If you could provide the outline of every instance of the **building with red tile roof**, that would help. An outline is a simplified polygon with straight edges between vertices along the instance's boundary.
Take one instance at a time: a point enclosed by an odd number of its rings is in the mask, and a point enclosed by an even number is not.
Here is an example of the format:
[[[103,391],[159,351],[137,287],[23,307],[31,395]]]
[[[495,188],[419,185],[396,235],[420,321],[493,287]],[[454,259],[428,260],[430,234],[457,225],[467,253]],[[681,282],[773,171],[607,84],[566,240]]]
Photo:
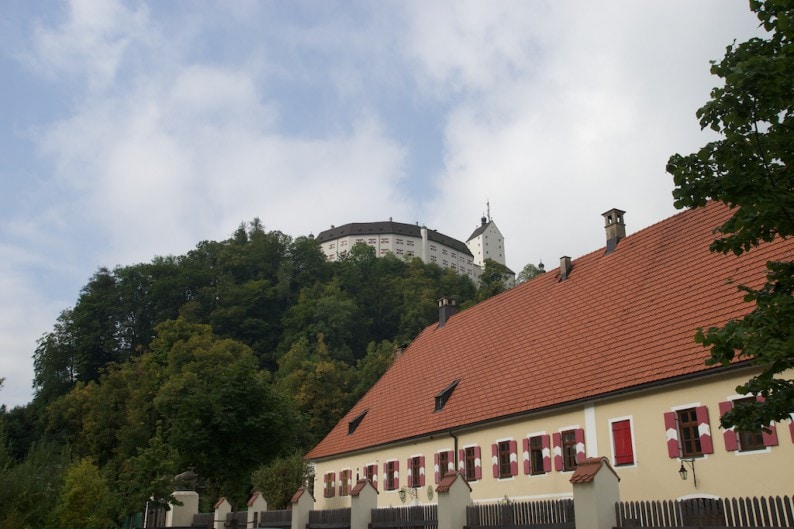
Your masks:
[[[441,323],[425,328],[373,387],[307,456],[317,471],[316,497],[326,508],[349,505],[349,498],[340,495],[342,477],[352,483],[367,476],[380,488],[379,505],[400,505],[399,488],[416,488],[416,501],[433,502],[431,489],[451,469],[464,471],[475,501],[569,496],[571,472],[588,457],[607,457],[620,477],[623,499],[674,498],[695,494],[724,496],[790,493],[786,477],[772,478],[794,462],[794,431],[789,423],[773,425],[773,433],[742,441],[736,433],[719,429],[719,416],[737,398],[735,387],[752,376],[754,368],[741,363],[726,368],[705,366],[708,352],[693,340],[697,328],[721,325],[752,310],[736,286],[759,287],[764,281],[766,261],[794,258],[794,240],[776,240],[738,256],[710,253],[715,229],[730,216],[729,209],[717,202],[700,209],[688,210],[626,237],[623,210],[605,212],[606,247],[576,259],[562,258],[560,267],[452,316],[449,304],[442,304]],[[696,467],[697,485],[678,476],[683,459]]]

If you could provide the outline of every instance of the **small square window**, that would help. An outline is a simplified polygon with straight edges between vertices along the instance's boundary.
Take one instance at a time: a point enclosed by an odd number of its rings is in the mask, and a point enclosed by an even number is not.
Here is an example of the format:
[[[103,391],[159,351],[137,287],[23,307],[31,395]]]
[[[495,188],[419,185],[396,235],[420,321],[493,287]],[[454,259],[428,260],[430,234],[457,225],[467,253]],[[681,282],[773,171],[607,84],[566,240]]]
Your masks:
[[[435,396],[435,406],[434,411],[441,411],[444,407],[454,391],[460,380],[455,380],[442,390]]]
[[[353,434],[360,424],[368,412],[368,409],[366,409],[350,421],[349,422],[348,435]]]

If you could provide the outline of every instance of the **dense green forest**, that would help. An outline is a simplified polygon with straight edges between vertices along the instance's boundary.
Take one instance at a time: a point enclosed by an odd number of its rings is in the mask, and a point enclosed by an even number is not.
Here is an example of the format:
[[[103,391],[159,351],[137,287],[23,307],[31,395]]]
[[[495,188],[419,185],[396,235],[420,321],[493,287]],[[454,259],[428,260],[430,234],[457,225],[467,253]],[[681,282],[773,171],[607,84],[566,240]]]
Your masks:
[[[50,331],[40,338],[34,353],[34,399],[30,404],[0,413],[0,527],[66,527],[72,519],[81,527],[113,527],[128,514],[140,511],[149,497],[167,499],[175,484],[172,476],[191,468],[198,474],[203,498],[208,504],[222,495],[242,506],[257,471],[295,460],[325,434],[388,367],[396,350],[437,319],[437,299],[448,295],[465,307],[504,289],[504,278],[497,266],[489,262],[479,288],[468,278],[417,259],[406,261],[390,255],[377,259],[373,249],[359,243],[339,262],[327,262],[316,240],[266,230],[257,219],[239,227],[227,241],[203,241],[184,256],[157,257],[148,263],[99,269],[82,289],[74,306],[62,312]],[[94,499],[89,513],[79,499],[85,489]]]

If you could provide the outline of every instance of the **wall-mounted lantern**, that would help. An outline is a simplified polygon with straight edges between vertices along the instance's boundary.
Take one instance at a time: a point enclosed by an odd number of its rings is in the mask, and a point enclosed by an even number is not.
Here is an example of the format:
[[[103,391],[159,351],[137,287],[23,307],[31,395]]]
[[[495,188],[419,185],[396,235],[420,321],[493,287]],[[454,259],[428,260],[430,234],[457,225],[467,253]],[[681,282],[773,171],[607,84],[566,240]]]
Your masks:
[[[696,459],[692,458],[693,459],[681,459],[681,464],[678,473],[682,480],[687,480],[688,474],[685,464],[691,468],[693,477],[694,485],[697,489],[697,481],[694,464]]]

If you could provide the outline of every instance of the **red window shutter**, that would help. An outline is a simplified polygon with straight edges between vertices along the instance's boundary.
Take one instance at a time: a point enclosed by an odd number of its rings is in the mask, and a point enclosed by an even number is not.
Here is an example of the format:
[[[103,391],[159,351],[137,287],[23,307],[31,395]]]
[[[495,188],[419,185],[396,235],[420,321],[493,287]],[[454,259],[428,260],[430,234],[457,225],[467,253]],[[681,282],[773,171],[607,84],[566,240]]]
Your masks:
[[[557,471],[562,471],[563,467],[562,451],[561,444],[561,435],[558,431],[552,434],[553,443],[554,461],[554,469]]]
[[[778,441],[775,424],[769,424],[769,432],[762,430],[762,434],[764,445],[765,447],[776,446],[778,445]],[[763,396],[760,395],[756,397],[758,401],[762,402],[765,400]]]
[[[475,479],[478,480],[482,479],[482,468],[481,451],[479,446],[474,446],[475,458]]]
[[[518,475],[517,447],[517,442],[514,440],[510,440],[510,463],[511,475],[514,476]]]
[[[494,443],[492,446],[492,462],[493,478],[499,478],[499,465],[498,448],[498,444]]]
[[[395,461],[394,462],[394,485],[393,490],[399,489],[399,461],[397,460]]]
[[[345,476],[344,472],[340,472],[340,478],[338,482],[338,495],[342,497],[343,491],[343,487],[342,483],[345,478]]]
[[[789,426],[790,433],[792,441],[793,444],[794,442],[794,419],[793,417],[790,421]]]
[[[377,470],[377,465],[371,465],[372,473],[372,484],[376,491],[379,487],[378,479]]]
[[[448,460],[448,465],[446,469],[444,469],[444,474],[445,474],[451,471],[455,473],[454,455],[454,451],[451,450],[447,452],[448,456],[447,458]]]
[[[551,472],[552,467],[551,462],[551,454],[550,437],[548,434],[542,436],[543,462],[544,472]]]
[[[466,465],[465,456],[465,449],[459,449],[459,458],[458,469],[463,472],[465,476],[465,463]]]
[[[696,414],[698,422],[698,428],[702,452],[705,454],[709,454],[713,453],[713,445],[711,432],[709,422],[708,408],[705,406],[696,407]]]
[[[677,426],[676,413],[674,412],[664,412],[664,425],[666,433],[668,456],[671,458],[679,458],[679,443]]]
[[[383,475],[384,487],[384,491],[389,490],[388,485],[388,463],[384,463],[383,466]]]
[[[724,442],[726,451],[734,451],[738,450],[738,436],[734,429],[735,428],[724,429],[723,434]],[[719,407],[720,417],[724,416],[729,411],[733,408],[733,401],[725,401],[718,404]]]
[[[585,461],[586,457],[584,433],[583,429],[580,428],[575,430],[576,452],[577,464],[583,463]]]
[[[445,470],[440,469],[439,464],[440,466],[440,455],[437,451],[434,455],[435,482],[436,484],[440,484],[440,476],[442,476]]]
[[[408,458],[406,467],[407,471],[407,486],[410,488],[414,487],[413,476],[412,474],[413,470],[412,458]]]
[[[630,419],[612,422],[612,431],[615,456],[615,465],[634,464],[632,439],[631,438],[631,426]]]
[[[335,490],[336,476],[335,472],[331,472],[330,474],[329,472],[330,477],[328,481],[329,486],[327,491],[328,493],[327,497],[331,498],[335,496]]]
[[[529,438],[525,437],[522,441],[523,457],[523,466],[525,475],[529,475],[531,472],[530,459],[530,455]]]
[[[418,486],[423,487],[425,486],[425,458],[424,456],[420,456],[420,471],[419,480]]]

